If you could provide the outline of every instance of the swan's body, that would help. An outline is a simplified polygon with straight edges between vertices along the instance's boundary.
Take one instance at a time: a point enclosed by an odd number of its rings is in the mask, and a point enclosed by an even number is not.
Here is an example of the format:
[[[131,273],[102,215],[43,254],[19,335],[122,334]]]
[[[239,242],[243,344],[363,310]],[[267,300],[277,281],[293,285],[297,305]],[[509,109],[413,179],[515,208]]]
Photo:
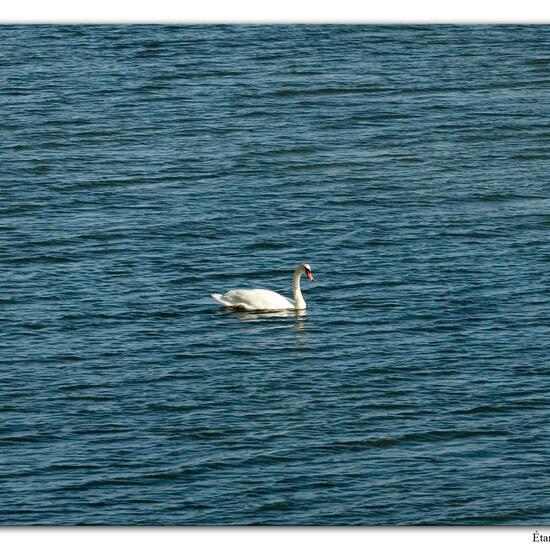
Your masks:
[[[304,273],[313,282],[313,277],[309,264],[302,264],[294,271],[293,286],[294,300],[289,299],[273,291],[264,289],[234,289],[229,291],[224,294],[211,294],[214,299],[226,307],[230,307],[248,311],[267,311],[290,310],[303,310],[307,307],[300,288],[300,278]]]

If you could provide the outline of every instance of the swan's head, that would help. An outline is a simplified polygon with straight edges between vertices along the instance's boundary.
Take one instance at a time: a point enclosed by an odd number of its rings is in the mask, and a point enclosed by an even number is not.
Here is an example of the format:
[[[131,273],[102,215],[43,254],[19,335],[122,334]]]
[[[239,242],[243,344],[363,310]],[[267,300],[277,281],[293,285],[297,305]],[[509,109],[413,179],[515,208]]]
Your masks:
[[[311,268],[309,264],[302,264],[300,267],[300,272],[306,275],[310,281],[313,281],[314,279],[313,274],[312,276]]]

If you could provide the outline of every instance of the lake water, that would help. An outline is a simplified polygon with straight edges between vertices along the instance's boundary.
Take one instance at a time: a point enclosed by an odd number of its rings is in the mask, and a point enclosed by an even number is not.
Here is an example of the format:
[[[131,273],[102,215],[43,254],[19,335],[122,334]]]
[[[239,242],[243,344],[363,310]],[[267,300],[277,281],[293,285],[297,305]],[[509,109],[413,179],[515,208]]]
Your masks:
[[[297,525],[374,524],[485,525],[550,523],[550,246],[550,26],[0,26],[0,165],[0,524],[150,525],[275,524]],[[291,297],[291,273],[300,262],[310,262],[316,281],[301,280],[308,313],[283,316],[226,312],[209,294],[239,287],[270,288]]]

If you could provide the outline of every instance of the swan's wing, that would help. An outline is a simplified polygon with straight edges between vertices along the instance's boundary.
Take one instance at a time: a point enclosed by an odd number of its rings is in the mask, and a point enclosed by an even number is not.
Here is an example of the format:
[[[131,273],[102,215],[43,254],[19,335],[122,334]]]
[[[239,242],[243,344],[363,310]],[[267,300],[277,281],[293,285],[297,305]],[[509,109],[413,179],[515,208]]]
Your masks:
[[[212,295],[213,298],[227,307],[232,307],[242,309],[249,311],[267,310],[295,309],[295,305],[293,301],[273,291],[262,289],[235,289],[229,291],[223,295],[217,294]]]

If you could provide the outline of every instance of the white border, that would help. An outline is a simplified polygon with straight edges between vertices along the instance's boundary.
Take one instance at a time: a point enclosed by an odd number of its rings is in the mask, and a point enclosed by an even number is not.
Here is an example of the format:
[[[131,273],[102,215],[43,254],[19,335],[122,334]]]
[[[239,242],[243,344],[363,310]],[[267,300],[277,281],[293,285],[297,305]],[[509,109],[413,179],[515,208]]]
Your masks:
[[[134,550],[158,549],[173,550],[213,548],[227,550],[331,550],[343,548],[347,550],[384,549],[455,550],[466,548],[471,550],[476,548],[506,550],[516,550],[546,543],[533,543],[534,528],[518,527],[486,528],[482,527],[460,528],[400,527],[284,528],[260,528],[256,527],[226,528],[138,528],[14,528],[0,529],[0,541],[4,548],[38,548],[46,550],[110,550],[130,548]],[[550,535],[550,528],[538,528],[539,533]]]
[[[386,0],[382,1],[370,0],[192,0],[157,0],[145,2],[138,0],[53,0],[49,1],[29,0],[19,0],[15,2],[5,2],[0,11],[0,22],[5,23],[188,23],[512,23],[550,23],[550,3],[537,0],[510,1],[482,0]]]

